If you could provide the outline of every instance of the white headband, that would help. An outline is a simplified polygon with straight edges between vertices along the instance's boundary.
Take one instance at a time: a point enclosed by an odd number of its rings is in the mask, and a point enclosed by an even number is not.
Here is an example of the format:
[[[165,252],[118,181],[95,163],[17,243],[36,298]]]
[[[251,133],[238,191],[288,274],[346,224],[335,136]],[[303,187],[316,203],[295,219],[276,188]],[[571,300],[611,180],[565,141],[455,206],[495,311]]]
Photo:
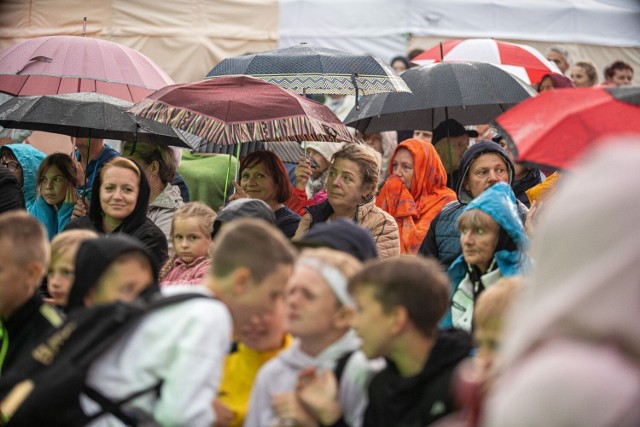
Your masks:
[[[347,280],[340,270],[330,265],[329,265],[317,258],[303,257],[298,260],[299,263],[312,268],[319,273],[327,284],[329,285],[339,302],[344,306],[354,308],[355,304],[348,292],[347,287]]]

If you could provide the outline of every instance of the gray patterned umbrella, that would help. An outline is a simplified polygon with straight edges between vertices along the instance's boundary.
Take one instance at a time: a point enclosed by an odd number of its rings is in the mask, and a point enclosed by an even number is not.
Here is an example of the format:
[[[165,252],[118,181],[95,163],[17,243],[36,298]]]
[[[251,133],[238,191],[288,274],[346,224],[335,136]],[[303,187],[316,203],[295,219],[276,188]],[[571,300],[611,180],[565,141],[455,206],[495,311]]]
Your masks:
[[[392,68],[381,60],[369,55],[358,55],[338,50],[305,44],[259,53],[224,59],[206,75],[206,79],[228,75],[248,75],[259,78],[300,94],[323,94],[364,95],[389,92],[409,92],[408,87]]]
[[[361,99],[359,110],[353,109],[345,119],[344,123],[365,133],[393,130],[432,130],[441,122],[448,118],[454,119],[465,125],[489,123],[505,110],[530,97],[536,95],[536,91],[525,82],[493,65],[486,63],[458,62],[446,62],[412,68],[404,72],[401,76],[413,93],[388,93],[366,96]]]

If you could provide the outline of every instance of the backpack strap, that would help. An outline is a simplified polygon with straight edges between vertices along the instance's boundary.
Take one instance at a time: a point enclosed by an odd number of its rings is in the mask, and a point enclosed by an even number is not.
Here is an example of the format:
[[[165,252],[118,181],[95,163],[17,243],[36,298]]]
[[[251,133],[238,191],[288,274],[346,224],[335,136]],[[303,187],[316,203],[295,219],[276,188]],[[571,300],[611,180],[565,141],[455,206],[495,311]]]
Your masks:
[[[336,365],[334,368],[334,373],[337,381],[339,385],[340,384],[341,378],[344,371],[349,360],[355,351],[349,351],[345,353],[336,361]]]
[[[92,421],[108,413],[117,418],[127,426],[135,427],[138,424],[137,419],[124,413],[121,409],[119,404],[108,398],[96,390],[90,387],[85,385],[82,392],[88,396],[88,397],[101,406],[102,410],[87,419],[88,422]],[[154,390],[157,386],[155,384],[153,388]],[[148,389],[143,392],[149,391]],[[136,393],[137,395],[141,394]]]

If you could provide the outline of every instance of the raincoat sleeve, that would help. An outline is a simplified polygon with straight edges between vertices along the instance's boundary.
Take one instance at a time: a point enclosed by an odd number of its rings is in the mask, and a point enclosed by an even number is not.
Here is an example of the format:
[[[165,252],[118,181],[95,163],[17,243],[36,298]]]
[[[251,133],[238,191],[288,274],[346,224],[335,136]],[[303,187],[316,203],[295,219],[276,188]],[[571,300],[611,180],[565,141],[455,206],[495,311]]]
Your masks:
[[[64,227],[58,228],[57,223],[56,214],[54,208],[47,204],[43,197],[39,196],[32,205],[28,207],[28,212],[42,224],[44,225],[47,230],[49,241],[57,233],[58,229],[62,230],[67,226],[65,222]]]
[[[73,210],[75,205],[71,203],[63,203],[58,211],[57,218],[57,233],[63,232],[70,221]]]

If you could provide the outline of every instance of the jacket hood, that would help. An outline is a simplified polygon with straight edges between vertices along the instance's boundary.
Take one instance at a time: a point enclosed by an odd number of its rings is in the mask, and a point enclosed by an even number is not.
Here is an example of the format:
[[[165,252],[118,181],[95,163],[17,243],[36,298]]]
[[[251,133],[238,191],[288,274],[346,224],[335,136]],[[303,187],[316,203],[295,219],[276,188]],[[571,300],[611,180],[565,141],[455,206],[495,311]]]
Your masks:
[[[512,313],[517,313],[517,321],[508,323],[503,348],[503,364],[516,366],[519,358],[548,341],[566,339],[614,348],[627,355],[634,364],[640,363],[640,329],[633,325],[640,324],[638,273],[640,254],[640,228],[638,224],[638,211],[640,207],[640,145],[638,136],[627,141],[618,140],[609,144],[604,143],[574,168],[573,173],[564,175],[560,185],[541,213],[531,254],[536,261],[528,287],[524,289]],[[610,171],[612,164],[616,171]]]
[[[7,168],[0,167],[0,213],[15,209],[26,209],[25,203],[24,194],[17,179]]]
[[[465,208],[463,212],[474,209],[478,209],[484,212],[493,218],[521,250],[526,250],[529,246],[529,241],[521,221],[518,211],[516,198],[510,186],[503,182],[499,182],[486,190],[476,198],[470,201]]]
[[[133,211],[114,232],[119,231],[128,234],[132,234],[137,229],[142,226],[146,220],[150,194],[150,187],[144,172],[136,162],[136,166],[140,172],[139,191],[135,207]],[[99,192],[101,184],[101,175],[99,172],[95,177],[92,188],[92,193],[94,201],[90,206],[89,217],[96,230],[103,230],[102,224],[103,218],[103,212],[99,197]]]
[[[152,286],[143,292],[143,296],[155,292],[158,288],[158,266],[149,250],[138,240],[125,234],[114,234],[107,236],[103,236],[85,241],[79,247],[75,265],[75,278],[68,297],[67,311],[69,312],[84,305],[83,301],[85,296],[94,288],[103,274],[117,257],[126,253],[135,252],[141,253],[148,259],[152,269],[154,282]]]
[[[278,356],[285,365],[289,368],[296,371],[309,366],[315,366],[324,369],[333,369],[336,361],[347,352],[352,352],[358,350],[360,346],[360,340],[353,330],[349,330],[339,339],[333,343],[315,357],[313,357],[303,352],[300,347],[300,342],[296,339],[293,345],[286,350],[282,352]]]
[[[473,161],[482,154],[491,153],[495,153],[502,157],[506,164],[509,171],[509,183],[511,186],[514,182],[515,178],[514,166],[504,149],[495,142],[487,140],[480,140],[468,148],[462,156],[460,164],[460,174],[458,180],[458,187],[456,190],[457,196],[459,201],[464,204],[469,203],[474,197],[464,189],[464,185],[468,171]]]
[[[40,165],[46,156],[45,154],[36,148],[28,144],[10,144],[0,147],[0,157],[6,149],[12,152],[21,166],[23,171],[23,189],[25,202],[27,209],[32,205],[35,200],[37,195],[36,192],[37,185],[36,178],[37,172]]]
[[[165,187],[162,193],[159,194],[154,200],[150,202],[149,207],[153,207],[171,209],[177,209],[183,206],[184,202],[181,195],[179,187],[168,183]]]

